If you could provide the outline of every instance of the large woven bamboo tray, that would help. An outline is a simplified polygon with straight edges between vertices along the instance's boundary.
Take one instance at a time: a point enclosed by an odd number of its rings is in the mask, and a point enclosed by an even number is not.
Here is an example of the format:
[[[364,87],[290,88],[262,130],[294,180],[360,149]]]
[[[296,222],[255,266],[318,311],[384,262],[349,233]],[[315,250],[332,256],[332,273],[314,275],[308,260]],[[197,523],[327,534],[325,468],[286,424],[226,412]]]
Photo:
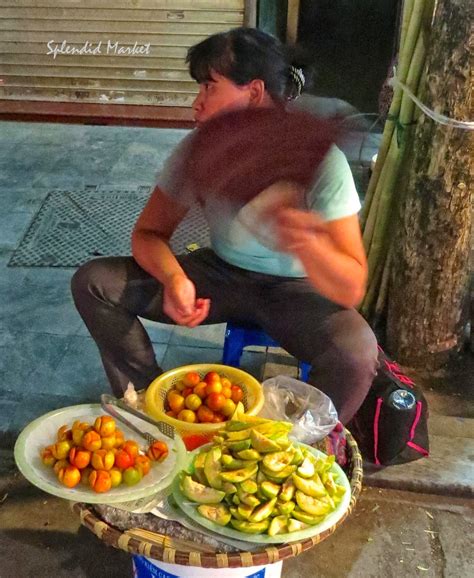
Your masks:
[[[362,469],[362,458],[355,440],[348,430],[344,430],[347,437],[347,447],[348,463],[345,468],[351,487],[351,499],[349,507],[343,517],[331,527],[317,535],[302,541],[262,548],[253,552],[242,551],[227,553],[212,553],[197,551],[181,550],[177,547],[171,547],[165,543],[158,545],[143,538],[133,537],[117,529],[100,519],[94,509],[88,505],[80,503],[75,503],[72,510],[80,516],[81,523],[95,534],[106,544],[133,554],[139,555],[173,564],[210,568],[232,568],[267,565],[296,556],[315,546],[335,532],[353,510],[361,491],[363,474]],[[174,545],[180,542],[173,540]]]

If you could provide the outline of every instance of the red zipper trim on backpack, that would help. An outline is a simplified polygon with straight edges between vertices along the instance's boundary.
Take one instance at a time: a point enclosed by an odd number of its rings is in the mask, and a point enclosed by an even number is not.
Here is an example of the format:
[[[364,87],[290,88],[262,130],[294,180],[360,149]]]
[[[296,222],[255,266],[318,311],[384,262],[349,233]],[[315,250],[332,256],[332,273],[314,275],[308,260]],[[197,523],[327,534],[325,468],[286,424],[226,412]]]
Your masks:
[[[383,398],[377,398],[376,410],[374,417],[374,457],[374,461],[376,465],[381,465],[378,456],[378,447],[379,427],[379,423],[381,408],[383,402]]]
[[[416,427],[419,421],[421,414],[422,408],[422,404],[419,400],[416,404],[416,412],[415,417],[410,430],[410,438],[409,442],[413,440],[416,432]]]
[[[416,404],[416,412],[414,420],[410,430],[410,439],[407,443],[407,445],[416,451],[428,457],[429,452],[420,446],[416,444],[412,441],[414,438],[416,431],[416,427],[420,419],[422,410],[422,402],[418,401]]]
[[[413,380],[407,376],[402,373],[400,368],[396,362],[391,361],[387,359],[384,359],[385,366],[388,371],[399,381],[403,384],[408,386],[412,388],[415,384]]]
[[[409,441],[408,443],[407,441],[407,445],[419,453],[420,453],[425,456],[429,456],[429,452],[425,449],[418,445],[413,442]]]

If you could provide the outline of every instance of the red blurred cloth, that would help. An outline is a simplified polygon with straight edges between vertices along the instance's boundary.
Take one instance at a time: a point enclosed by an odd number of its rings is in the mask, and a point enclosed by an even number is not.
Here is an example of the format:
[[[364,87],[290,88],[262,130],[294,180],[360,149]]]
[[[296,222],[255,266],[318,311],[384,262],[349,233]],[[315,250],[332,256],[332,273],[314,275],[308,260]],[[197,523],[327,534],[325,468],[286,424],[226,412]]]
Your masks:
[[[287,111],[278,107],[235,110],[215,116],[196,129],[187,149],[184,165],[183,183],[192,187],[198,199],[204,201],[207,195],[226,197],[232,205],[243,206],[266,188],[278,181],[294,182],[306,189],[312,185],[316,171],[331,146],[341,134],[340,119],[321,119],[303,111]]]

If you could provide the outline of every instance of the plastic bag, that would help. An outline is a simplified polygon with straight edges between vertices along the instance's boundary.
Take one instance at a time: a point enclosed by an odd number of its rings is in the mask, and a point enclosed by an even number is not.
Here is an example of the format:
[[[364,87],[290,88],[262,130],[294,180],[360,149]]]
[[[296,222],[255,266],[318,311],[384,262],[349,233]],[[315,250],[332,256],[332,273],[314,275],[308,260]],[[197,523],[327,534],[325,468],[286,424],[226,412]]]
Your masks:
[[[262,383],[265,400],[265,404],[259,415],[270,419],[287,421],[293,424],[291,435],[299,441],[308,444],[312,444],[322,439],[332,431],[338,422],[337,412],[330,398],[325,394],[313,386],[307,384],[296,379],[285,376],[278,376],[266,380]]]

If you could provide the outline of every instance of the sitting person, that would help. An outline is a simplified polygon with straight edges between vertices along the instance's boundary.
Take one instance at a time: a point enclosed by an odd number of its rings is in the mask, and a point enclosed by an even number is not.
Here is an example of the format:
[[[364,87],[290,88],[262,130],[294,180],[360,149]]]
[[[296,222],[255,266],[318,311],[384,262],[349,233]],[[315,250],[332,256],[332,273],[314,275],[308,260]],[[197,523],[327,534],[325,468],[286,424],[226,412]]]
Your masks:
[[[281,208],[274,214],[276,242],[274,247],[263,243],[244,226],[215,204],[211,196],[204,199],[203,207],[210,229],[212,247],[177,256],[170,251],[169,240],[195,199],[176,185],[183,169],[180,163],[187,136],[164,166],[148,202],[136,223],[132,236],[132,257],[97,258],[80,267],[72,279],[72,290],[75,303],[99,349],[114,395],[121,396],[130,381],[138,388],[146,388],[162,371],[157,363],[149,337],[138,317],[164,323],[190,327],[227,322],[259,326],[293,356],[312,365],[309,382],[332,398],[343,424],[350,420],[364,400],[375,374],[377,363],[376,339],[369,326],[355,309],[364,295],[367,273],[367,266],[357,214],[360,204],[347,160],[334,145],[319,166],[312,188],[305,192],[305,209]],[[199,83],[199,92],[193,104],[195,120],[199,124],[222,112],[243,108],[280,106],[300,92],[304,82],[302,71],[289,63],[284,46],[271,36],[253,28],[238,28],[211,36],[191,48],[187,58],[191,75]]]

